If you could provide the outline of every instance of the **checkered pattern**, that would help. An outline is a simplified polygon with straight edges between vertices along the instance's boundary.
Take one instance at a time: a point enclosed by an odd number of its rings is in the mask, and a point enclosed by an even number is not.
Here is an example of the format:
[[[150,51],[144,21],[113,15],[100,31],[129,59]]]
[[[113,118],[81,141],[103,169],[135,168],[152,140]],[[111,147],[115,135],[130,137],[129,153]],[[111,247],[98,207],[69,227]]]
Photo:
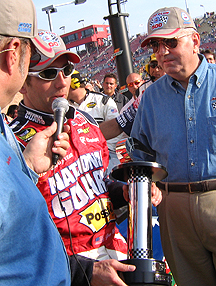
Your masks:
[[[149,26],[151,27],[157,23],[161,23],[162,22],[164,24],[166,24],[168,19],[168,16],[164,15],[157,15],[157,16],[152,18],[150,21]]]
[[[130,252],[129,253],[130,259],[134,259],[132,258],[137,259],[135,258],[139,259],[143,259],[152,258],[153,252],[152,254],[152,250],[148,249],[132,249],[128,251]]]
[[[132,182],[146,182],[151,183],[150,179],[148,179],[152,177],[152,173],[151,171],[147,171],[146,168],[140,167],[131,167],[130,169],[129,176],[129,180],[130,184]]]
[[[215,111],[216,107],[216,102],[213,102],[212,105],[212,106]]]

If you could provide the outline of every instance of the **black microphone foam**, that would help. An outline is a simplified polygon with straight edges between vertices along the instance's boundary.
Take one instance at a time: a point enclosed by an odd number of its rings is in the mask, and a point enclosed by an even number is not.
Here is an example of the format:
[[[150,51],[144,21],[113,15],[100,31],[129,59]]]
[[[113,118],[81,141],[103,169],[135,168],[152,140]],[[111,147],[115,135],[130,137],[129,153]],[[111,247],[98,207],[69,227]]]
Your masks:
[[[57,140],[58,135],[62,132],[64,123],[65,114],[68,112],[69,108],[68,101],[64,98],[60,97],[62,98],[57,98],[53,101],[52,105],[52,109],[54,113],[54,121],[58,122],[57,123],[57,129],[54,135],[53,134],[54,140],[54,141]],[[53,152],[52,160],[54,165],[56,165],[59,155],[54,153]]]

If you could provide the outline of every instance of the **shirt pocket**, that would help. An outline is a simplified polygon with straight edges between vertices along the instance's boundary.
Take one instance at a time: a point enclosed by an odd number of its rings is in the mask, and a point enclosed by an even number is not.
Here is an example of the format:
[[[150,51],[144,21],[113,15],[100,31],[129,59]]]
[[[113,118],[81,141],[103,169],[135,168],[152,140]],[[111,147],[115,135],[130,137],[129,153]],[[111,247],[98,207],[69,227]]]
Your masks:
[[[210,150],[210,153],[215,154],[216,154],[216,117],[208,117],[208,132],[210,147],[209,146]]]

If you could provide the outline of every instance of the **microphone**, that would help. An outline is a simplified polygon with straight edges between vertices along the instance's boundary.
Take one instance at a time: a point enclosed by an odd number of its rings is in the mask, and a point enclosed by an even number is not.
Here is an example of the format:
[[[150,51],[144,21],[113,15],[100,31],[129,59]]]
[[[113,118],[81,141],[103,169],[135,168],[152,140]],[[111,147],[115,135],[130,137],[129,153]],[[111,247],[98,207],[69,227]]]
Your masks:
[[[53,101],[52,105],[52,109],[54,113],[54,121],[57,122],[57,129],[54,135],[53,134],[54,141],[56,141],[59,134],[62,132],[63,128],[64,121],[65,115],[68,112],[69,108],[68,101],[64,98],[60,97],[62,98],[57,98]],[[56,165],[59,155],[54,153],[52,157],[53,165]]]

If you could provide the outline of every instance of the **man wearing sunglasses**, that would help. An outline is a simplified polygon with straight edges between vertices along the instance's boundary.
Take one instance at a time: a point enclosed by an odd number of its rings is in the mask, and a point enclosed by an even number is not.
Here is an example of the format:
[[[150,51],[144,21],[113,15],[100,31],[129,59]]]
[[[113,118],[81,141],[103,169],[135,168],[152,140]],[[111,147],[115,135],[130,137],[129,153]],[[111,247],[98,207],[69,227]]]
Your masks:
[[[142,78],[140,74],[134,73],[132,73],[128,75],[126,79],[126,82],[128,89],[132,95],[132,98],[124,105],[120,111],[120,116],[122,116],[123,112],[129,108],[137,98],[137,92],[140,86],[142,86],[144,84],[144,80]],[[117,125],[117,122],[116,123]]]
[[[115,217],[111,201],[119,208],[126,203],[122,195],[122,183],[114,185],[109,182],[105,185],[104,174],[109,162],[107,145],[95,120],[88,114],[71,106],[66,116],[70,129],[70,146],[65,157],[50,171],[42,174],[37,185],[46,200],[49,211],[63,239],[67,252],[70,257],[70,263],[72,271],[72,285],[88,285],[86,278],[76,259],[79,260],[89,280],[94,285],[99,286],[103,284],[113,285],[115,280],[117,285],[125,285],[117,275],[116,270],[122,271],[135,270],[111,258],[122,260],[126,259],[127,245],[115,225]],[[21,91],[25,99],[19,105],[18,117],[10,125],[20,143],[24,149],[36,134],[53,123],[52,103],[55,98],[62,97],[67,99],[71,81],[71,76],[74,70],[73,63],[78,63],[80,59],[77,55],[67,50],[61,38],[53,32],[40,30],[39,35],[55,50],[55,56],[51,59],[41,56],[41,60],[35,67],[31,68]],[[106,260],[94,263],[93,259]],[[65,211],[66,217],[61,208],[61,203]]]
[[[140,74],[136,73],[132,73],[128,75],[126,79],[126,82],[128,89],[131,93],[134,99],[138,98],[137,97],[136,92],[139,87],[144,83],[144,81],[141,76]]]
[[[156,59],[155,54],[152,54],[149,62],[145,67],[150,77],[150,79],[144,81],[141,76],[141,75],[136,73],[132,73],[127,76],[126,81],[129,90],[133,96],[128,103],[125,104],[122,108],[119,115],[115,120],[111,120],[100,124],[100,128],[105,138],[108,139],[112,138],[120,134],[124,131],[128,135],[130,135],[131,130],[138,106],[141,99],[145,90],[154,82],[164,75],[165,73],[159,65],[158,67],[158,63]]]
[[[79,72],[75,71],[71,78],[71,87],[70,87],[68,99],[72,106],[79,109],[84,111],[91,115],[96,121],[99,124],[104,121],[108,121],[112,119],[117,117],[119,114],[116,103],[112,97],[103,93],[99,92],[91,91],[86,88],[86,82],[85,78],[82,78]],[[109,150],[110,161],[109,159],[109,165],[107,170],[107,174],[109,174],[113,167],[119,164],[119,161],[116,155],[115,149],[116,143],[122,139],[121,135],[107,141],[107,145]]]
[[[141,44],[142,47],[147,46],[152,49],[156,56],[158,63],[167,74],[150,86],[145,92],[145,96],[141,100],[132,129],[131,136],[136,138],[149,148],[154,154],[153,160],[163,165],[168,170],[168,177],[157,185],[162,190],[163,198],[158,208],[162,245],[165,256],[178,286],[192,285],[201,286],[207,286],[216,285],[216,231],[216,172],[216,138],[215,134],[216,124],[216,66],[208,63],[203,55],[199,54],[200,38],[195,25],[190,15],[182,9],[174,7],[158,9],[151,15],[148,21],[148,35]],[[136,157],[142,160],[147,160],[145,154],[138,153]]]
[[[149,63],[146,64],[145,69],[148,74],[149,75],[152,82],[154,82],[164,75],[165,73],[161,67],[161,66],[158,65],[158,62],[156,58],[154,52],[150,57]]]

